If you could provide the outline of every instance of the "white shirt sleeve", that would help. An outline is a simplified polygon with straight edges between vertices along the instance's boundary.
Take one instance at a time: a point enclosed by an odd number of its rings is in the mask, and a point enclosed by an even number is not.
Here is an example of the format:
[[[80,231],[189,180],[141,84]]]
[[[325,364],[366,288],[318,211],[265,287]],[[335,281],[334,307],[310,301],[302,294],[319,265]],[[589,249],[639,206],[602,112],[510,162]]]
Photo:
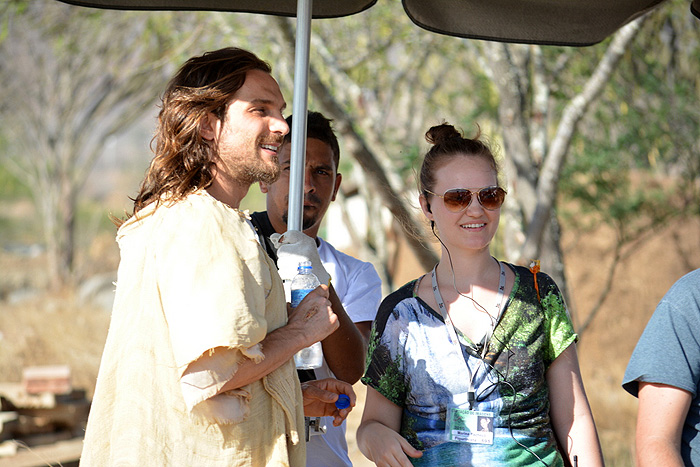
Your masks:
[[[382,296],[381,281],[372,263],[362,261],[337,250],[330,244],[319,238],[319,254],[325,268],[332,278],[332,284],[346,312],[353,322],[374,321]]]

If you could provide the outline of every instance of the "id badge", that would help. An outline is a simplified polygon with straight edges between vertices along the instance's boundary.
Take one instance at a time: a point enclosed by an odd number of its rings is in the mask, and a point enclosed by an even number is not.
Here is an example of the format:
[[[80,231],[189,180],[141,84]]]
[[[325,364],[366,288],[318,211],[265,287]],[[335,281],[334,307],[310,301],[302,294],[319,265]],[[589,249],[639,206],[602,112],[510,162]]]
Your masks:
[[[477,444],[493,444],[494,438],[494,430],[493,426],[494,416],[493,412],[481,411],[475,411],[453,407],[447,410],[446,430],[447,440],[451,442],[457,442]]]

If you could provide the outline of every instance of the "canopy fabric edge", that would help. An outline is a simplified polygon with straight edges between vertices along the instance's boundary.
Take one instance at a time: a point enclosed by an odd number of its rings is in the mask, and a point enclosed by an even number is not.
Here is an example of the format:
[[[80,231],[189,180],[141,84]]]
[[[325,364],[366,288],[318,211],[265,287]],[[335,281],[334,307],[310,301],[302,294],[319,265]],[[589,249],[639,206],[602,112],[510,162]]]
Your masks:
[[[487,6],[479,0],[437,0],[429,5],[421,0],[401,0],[405,12],[414,24],[431,32],[468,39],[539,45],[585,47],[599,43],[609,37],[626,24],[657,8],[668,0],[628,0],[623,4],[611,7],[603,1],[587,7],[576,4],[561,3],[553,0],[525,0],[515,5],[505,0],[494,0]],[[693,4],[700,5],[700,0],[693,0]]]
[[[296,17],[296,0],[278,1],[269,2],[237,0],[215,0],[192,2],[172,0],[56,0],[71,5],[101,9],[124,10],[157,11],[210,11],[233,12],[270,15],[292,17]],[[337,18],[353,15],[364,11],[376,4],[377,0],[354,0],[356,1],[330,2],[315,2],[313,6],[312,19]]]

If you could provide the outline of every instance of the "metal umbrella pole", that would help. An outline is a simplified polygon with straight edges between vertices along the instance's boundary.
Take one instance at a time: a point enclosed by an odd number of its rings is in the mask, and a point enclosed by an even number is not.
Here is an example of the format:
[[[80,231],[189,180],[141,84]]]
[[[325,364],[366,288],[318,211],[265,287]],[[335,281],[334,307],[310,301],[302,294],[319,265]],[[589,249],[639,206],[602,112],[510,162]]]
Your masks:
[[[297,9],[297,24],[295,52],[293,103],[293,112],[292,131],[288,204],[288,219],[287,226],[288,230],[302,231],[304,176],[305,169],[308,95],[308,81],[312,8],[312,0],[298,0]]]

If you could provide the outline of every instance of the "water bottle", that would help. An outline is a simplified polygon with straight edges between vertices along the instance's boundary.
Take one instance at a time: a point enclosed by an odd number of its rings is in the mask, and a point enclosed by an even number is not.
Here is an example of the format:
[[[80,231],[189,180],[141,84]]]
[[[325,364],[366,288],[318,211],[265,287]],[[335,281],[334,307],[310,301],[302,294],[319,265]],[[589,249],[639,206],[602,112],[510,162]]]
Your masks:
[[[296,308],[305,296],[320,285],[318,278],[312,271],[312,266],[310,261],[304,261],[299,263],[298,272],[291,281],[291,303],[292,307]],[[303,349],[296,353],[294,357],[295,364],[298,369],[313,369],[318,368],[322,365],[323,355],[321,342],[317,342]]]

